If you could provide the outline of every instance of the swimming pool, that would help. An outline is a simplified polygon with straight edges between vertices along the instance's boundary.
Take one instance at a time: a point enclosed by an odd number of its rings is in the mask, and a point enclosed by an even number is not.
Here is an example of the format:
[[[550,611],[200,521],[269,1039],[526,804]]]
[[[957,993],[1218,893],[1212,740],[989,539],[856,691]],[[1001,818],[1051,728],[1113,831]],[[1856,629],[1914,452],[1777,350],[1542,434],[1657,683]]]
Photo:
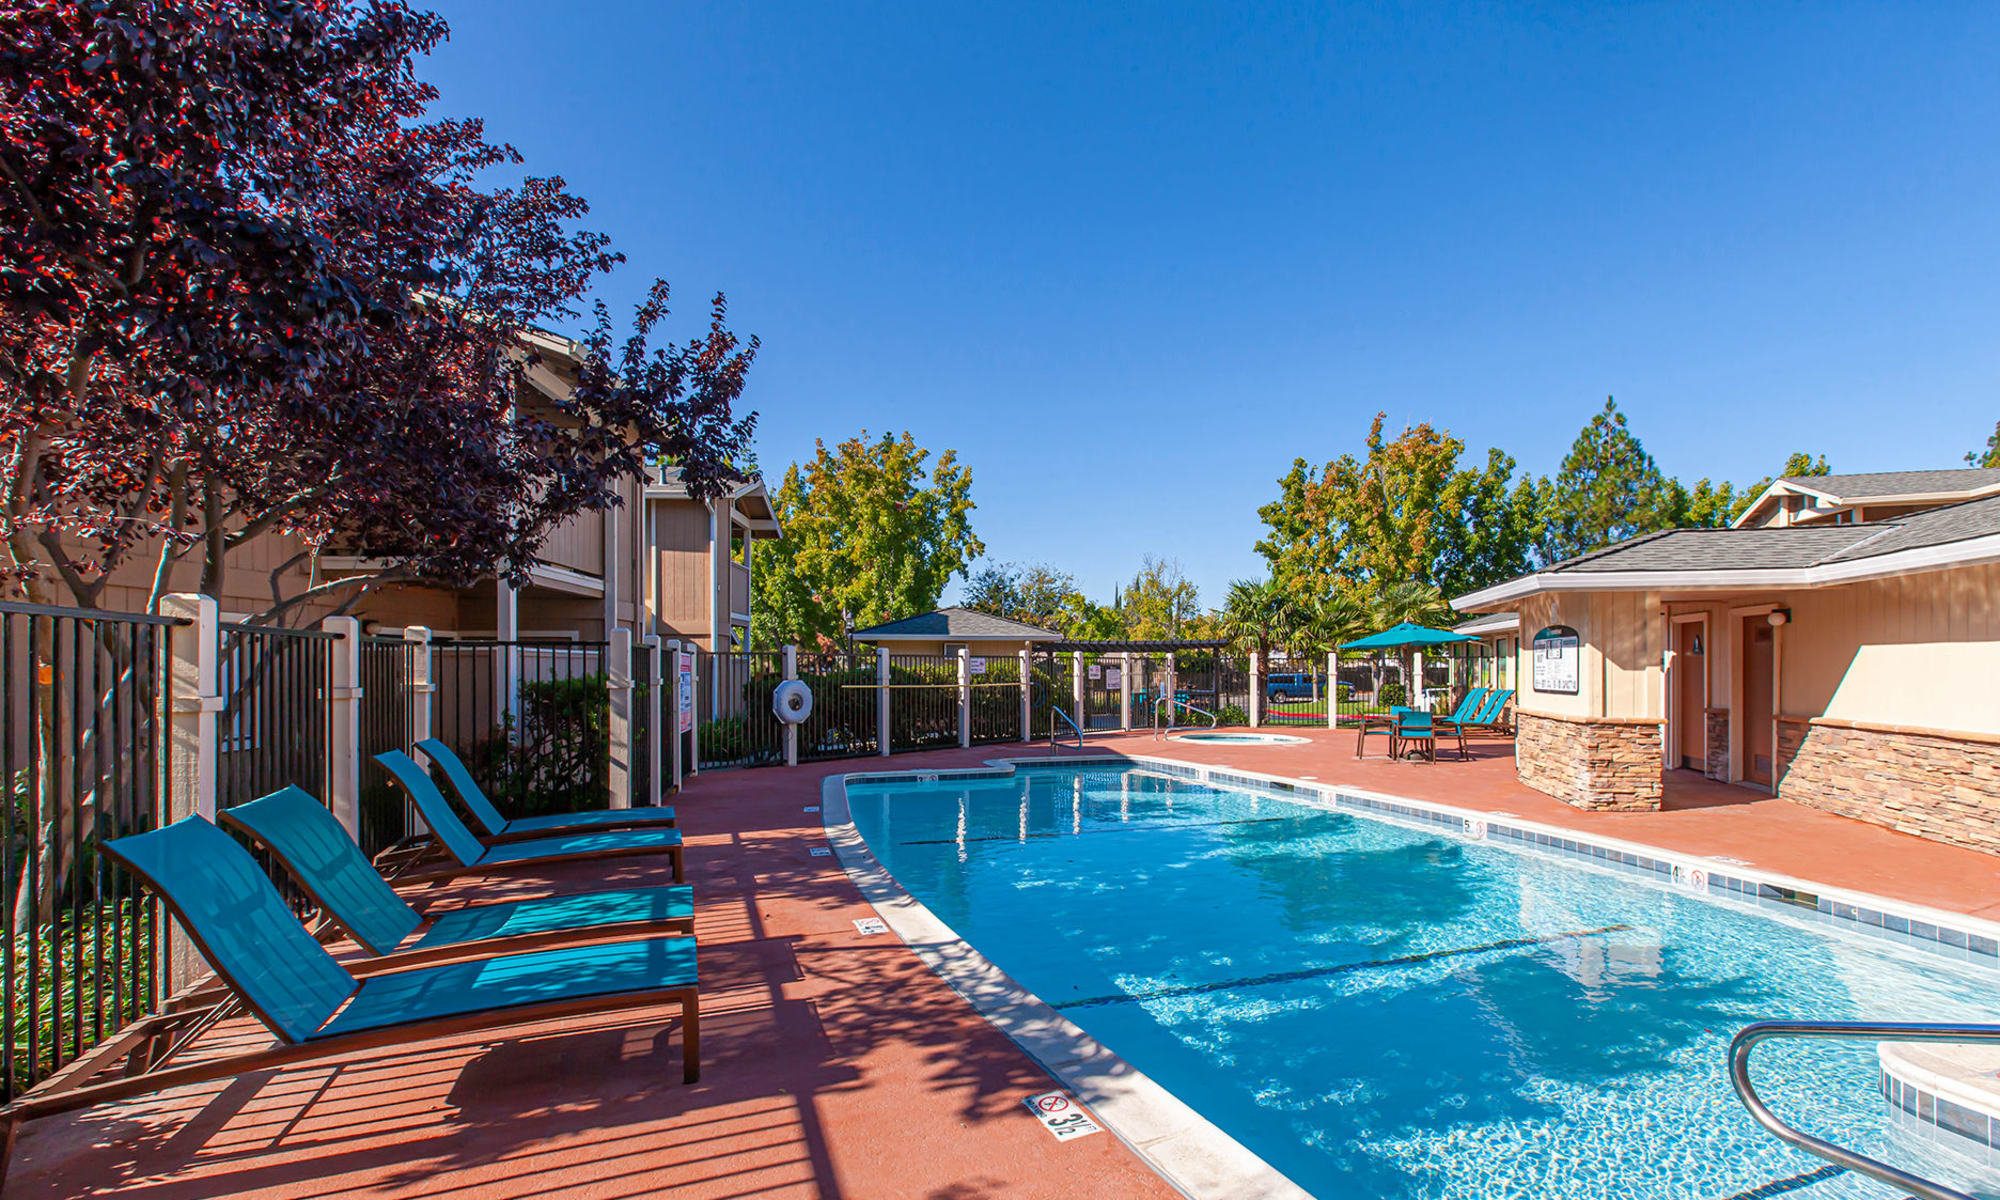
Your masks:
[[[1765,1017],[1993,1020],[1995,972],[1746,905],[1698,898],[1673,884],[1347,811],[1257,787],[1222,786],[1142,768],[1040,767],[1012,776],[850,784],[846,792],[856,828],[896,881],[992,963],[1316,1197],[1841,1197],[1879,1194],[1757,1131],[1737,1104],[1725,1078],[1725,1045],[1739,1026]],[[1789,1120],[1981,1194],[2000,1193],[1994,1173],[1888,1121],[1872,1046],[1774,1046],[1759,1056],[1759,1087]]]
[[[1282,745],[1305,744],[1309,739],[1296,736],[1264,733],[1224,732],[1206,732],[1198,731],[1174,735],[1171,740],[1194,743],[1269,745]]]

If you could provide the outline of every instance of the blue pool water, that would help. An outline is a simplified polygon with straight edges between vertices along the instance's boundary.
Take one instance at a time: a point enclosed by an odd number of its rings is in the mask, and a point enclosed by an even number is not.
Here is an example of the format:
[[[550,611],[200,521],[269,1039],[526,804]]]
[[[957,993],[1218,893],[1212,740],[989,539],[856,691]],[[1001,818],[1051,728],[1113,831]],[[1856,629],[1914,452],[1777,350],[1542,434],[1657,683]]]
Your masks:
[[[855,825],[897,880],[987,958],[1321,1200],[1343,1197],[1795,1197],[1801,1200],[1884,1194],[1762,1134],[1739,1109],[1725,1077],[1725,1044],[1739,1026],[1764,1018],[1990,1020],[2000,1016],[1994,973],[1565,860],[1510,850],[1286,799],[1134,770],[1073,768],[1031,770],[1006,779],[850,786]],[[1982,1195],[2000,1193],[1985,1169],[1887,1121],[1871,1045],[1769,1046],[1758,1052],[1760,1088],[1785,1117]]]

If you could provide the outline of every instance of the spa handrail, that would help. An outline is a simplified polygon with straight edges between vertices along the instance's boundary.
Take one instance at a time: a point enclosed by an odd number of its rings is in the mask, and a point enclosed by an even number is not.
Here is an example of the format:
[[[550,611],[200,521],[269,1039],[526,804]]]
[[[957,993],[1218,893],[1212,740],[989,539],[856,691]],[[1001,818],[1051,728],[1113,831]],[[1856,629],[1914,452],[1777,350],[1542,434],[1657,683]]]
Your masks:
[[[1756,1122],[1778,1138],[1825,1161],[1869,1177],[1924,1200],[1976,1200],[1972,1196],[1808,1134],[1784,1122],[1765,1105],[1748,1076],[1752,1050],[1761,1041],[1788,1038],[1815,1039],[1872,1039],[1888,1041],[1945,1043],[2000,1042],[2000,1026],[1897,1023],[1770,1021],[1751,1024],[1738,1032],[1730,1044],[1729,1074],[1738,1098]]]
[[[1058,728],[1055,722],[1055,718],[1060,717],[1065,724],[1069,725],[1076,739],[1076,744],[1079,751],[1084,748],[1083,734],[1077,723],[1065,712],[1058,706],[1051,705],[1050,740],[1052,748],[1059,743],[1058,738]]]

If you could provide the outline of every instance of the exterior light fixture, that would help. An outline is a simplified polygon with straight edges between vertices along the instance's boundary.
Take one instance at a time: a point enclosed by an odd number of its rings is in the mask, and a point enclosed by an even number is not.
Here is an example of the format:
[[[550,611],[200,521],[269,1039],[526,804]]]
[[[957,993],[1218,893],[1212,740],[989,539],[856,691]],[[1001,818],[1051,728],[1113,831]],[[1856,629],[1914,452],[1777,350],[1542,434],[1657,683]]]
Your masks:
[[[1788,623],[1791,615],[1789,609],[1780,608],[1770,612],[1767,617],[1769,624],[1775,627],[1780,627]]]

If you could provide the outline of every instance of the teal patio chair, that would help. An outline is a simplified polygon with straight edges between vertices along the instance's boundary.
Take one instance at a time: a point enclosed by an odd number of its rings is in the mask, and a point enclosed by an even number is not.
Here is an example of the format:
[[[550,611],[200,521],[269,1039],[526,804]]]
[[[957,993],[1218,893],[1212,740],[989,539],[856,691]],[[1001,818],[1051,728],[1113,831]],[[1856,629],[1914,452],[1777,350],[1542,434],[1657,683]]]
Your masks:
[[[304,929],[251,854],[231,836],[197,815],[157,830],[105,842],[101,850],[133,873],[166,903],[232,997],[276,1037],[274,1044],[179,1065],[156,1065],[150,1050],[194,1023],[226,1014],[225,1009],[185,1009],[155,1014],[99,1044],[73,1069],[0,1109],[0,1147],[10,1146],[20,1122],[174,1087],[386,1047],[600,1013],[677,1004],[682,1021],[683,1081],[691,1085],[700,1077],[697,948],[693,937],[672,937],[612,942],[431,966],[357,979]],[[123,1058],[131,1069],[121,1075],[103,1070]]]
[[[1391,759],[1401,759],[1404,755],[1405,743],[1414,743],[1429,761],[1436,762],[1436,731],[1431,714],[1414,708],[1398,707],[1392,710],[1394,719],[1391,747]]]
[[[415,746],[443,771],[449,784],[486,834],[482,841],[510,840],[603,829],[643,827],[668,827],[676,825],[676,811],[670,805],[587,811],[508,820],[498,811],[455,752],[436,738],[420,741]]]
[[[625,889],[481,904],[448,911],[427,920],[386,883],[331,813],[303,789],[293,786],[219,813],[219,823],[251,837],[273,854],[332,923],[381,963],[364,961],[349,965],[358,972],[406,968],[412,964],[524,951],[555,945],[670,933],[693,934],[693,889],[684,885]]]
[[[481,871],[550,865],[556,863],[655,853],[670,854],[674,883],[685,882],[681,831],[673,829],[613,830],[548,837],[488,845],[481,842],[457,815],[426,771],[399,749],[374,756],[404,790],[449,862],[443,868],[423,868],[400,876],[404,879],[431,878]]]

